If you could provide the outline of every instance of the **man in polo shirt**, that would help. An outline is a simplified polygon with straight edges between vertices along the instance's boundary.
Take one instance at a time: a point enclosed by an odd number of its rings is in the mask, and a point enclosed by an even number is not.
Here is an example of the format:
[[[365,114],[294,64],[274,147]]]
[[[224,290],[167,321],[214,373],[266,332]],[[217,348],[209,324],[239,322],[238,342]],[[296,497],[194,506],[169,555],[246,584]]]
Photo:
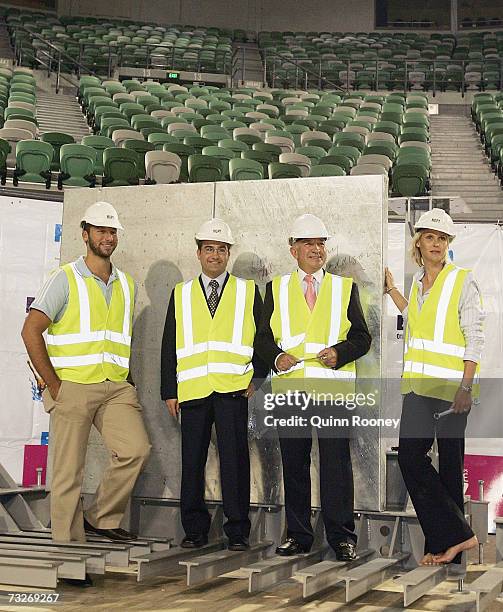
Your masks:
[[[33,303],[23,328],[22,337],[33,365],[45,383],[43,398],[45,410],[51,414],[50,440],[53,465],[51,489],[51,526],[53,540],[85,542],[85,530],[101,534],[115,540],[128,540],[136,537],[119,527],[133,487],[150,450],[135,387],[128,382],[132,326],[136,287],[131,277],[114,266],[109,260],[118,243],[117,230],[122,228],[115,210],[108,202],[98,202],[88,208],[81,222],[82,236],[88,252],[76,261],[63,266],[50,277]],[[85,519],[81,505],[81,491],[88,438],[93,423],[101,434],[111,455],[111,461]],[[47,330],[47,340],[42,336]]]

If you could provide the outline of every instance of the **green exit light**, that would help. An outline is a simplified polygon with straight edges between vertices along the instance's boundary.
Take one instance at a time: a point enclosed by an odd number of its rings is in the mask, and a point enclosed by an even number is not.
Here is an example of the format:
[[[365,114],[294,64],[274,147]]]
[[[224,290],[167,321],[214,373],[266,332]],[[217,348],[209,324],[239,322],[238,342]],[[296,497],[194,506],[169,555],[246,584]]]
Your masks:
[[[168,78],[173,79],[177,79],[179,77],[179,73],[175,72],[172,72],[168,73]]]

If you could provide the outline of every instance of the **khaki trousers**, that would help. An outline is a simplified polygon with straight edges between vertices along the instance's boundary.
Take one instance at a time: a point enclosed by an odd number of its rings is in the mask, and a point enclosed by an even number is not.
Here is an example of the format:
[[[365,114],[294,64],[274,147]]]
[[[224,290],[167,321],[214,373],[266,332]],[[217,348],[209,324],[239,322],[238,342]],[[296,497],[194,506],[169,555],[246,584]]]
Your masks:
[[[120,383],[108,381],[91,384],[85,384],[63,381],[55,401],[46,389],[43,394],[44,408],[51,415],[50,430],[50,442],[52,455],[51,518],[52,538],[59,541],[85,541],[81,495],[87,445],[91,427],[93,423],[100,433],[111,455],[111,462],[104,474],[93,503],[86,513],[87,520],[96,527],[105,529],[118,528],[138,476],[149,454],[151,448],[143,422],[142,413],[135,388],[127,382]]]

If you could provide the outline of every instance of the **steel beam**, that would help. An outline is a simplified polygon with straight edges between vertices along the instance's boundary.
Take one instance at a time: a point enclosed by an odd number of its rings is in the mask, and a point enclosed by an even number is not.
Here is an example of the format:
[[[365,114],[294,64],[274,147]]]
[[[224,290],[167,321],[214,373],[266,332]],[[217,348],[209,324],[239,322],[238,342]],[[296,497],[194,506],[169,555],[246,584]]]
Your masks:
[[[503,564],[499,564],[498,566],[489,570],[483,574],[467,587],[476,593],[476,612],[482,612],[487,609],[490,604],[493,603],[500,594],[503,586]]]
[[[30,556],[36,553],[46,553],[52,557],[53,555],[57,556],[62,554],[85,558],[87,572],[95,574],[105,574],[105,552],[94,551],[89,549],[84,549],[74,548],[63,551],[55,546],[42,546],[26,544],[14,544],[0,543],[0,555],[4,555],[4,551],[19,551],[25,554],[25,556]]]
[[[404,607],[407,607],[424,595],[447,577],[447,573],[445,567],[441,566],[435,566],[431,567],[425,566],[420,566],[393,581],[396,585],[403,586],[403,597]]]
[[[0,583],[12,585],[42,588],[56,588],[57,584],[57,572],[61,562],[54,561],[36,560],[17,559],[5,557],[0,557]]]
[[[345,581],[345,587],[346,591],[345,600],[348,603],[354,600],[384,581],[388,569],[407,557],[407,555],[400,555],[400,556],[389,558],[376,558],[358,567],[347,570],[343,570],[339,573],[339,577]]]
[[[130,545],[112,544],[69,542],[59,542],[44,538],[19,537],[2,534],[0,537],[0,543],[11,543],[41,545],[45,545],[57,547],[58,551],[63,552],[69,552],[75,548],[92,551],[104,552],[106,555],[106,564],[124,567],[129,566],[129,553]]]
[[[357,561],[350,563],[330,560],[326,560],[295,572],[295,578],[299,580],[303,587],[303,598],[307,598],[335,585],[342,580],[339,576],[341,571],[362,563],[371,555],[375,554],[374,551],[366,550],[358,554]]]
[[[272,543],[268,541],[252,545],[247,551],[233,551],[225,550],[211,553],[186,561],[181,561],[179,565],[185,565],[187,568],[187,586],[192,586],[198,584],[207,580],[238,569],[243,566],[261,559],[266,550],[270,547]]]
[[[132,558],[131,561],[137,563],[137,582],[141,582],[152,576],[162,576],[171,575],[182,570],[180,566],[180,562],[207,553],[223,549],[223,541],[211,543],[197,549],[187,549],[173,548],[170,550],[155,551],[147,555]]]
[[[84,555],[79,555],[59,553],[43,552],[24,550],[2,549],[0,555],[3,558],[11,558],[22,559],[28,562],[35,560],[54,561],[62,563],[57,570],[57,574],[58,578],[85,579],[86,569],[86,563],[88,556]]]
[[[318,549],[309,553],[290,557],[285,557],[277,556],[259,561],[248,566],[242,567],[241,570],[248,575],[248,592],[251,593],[262,591],[284,580],[291,578],[293,574],[315,562],[320,560],[327,549]]]

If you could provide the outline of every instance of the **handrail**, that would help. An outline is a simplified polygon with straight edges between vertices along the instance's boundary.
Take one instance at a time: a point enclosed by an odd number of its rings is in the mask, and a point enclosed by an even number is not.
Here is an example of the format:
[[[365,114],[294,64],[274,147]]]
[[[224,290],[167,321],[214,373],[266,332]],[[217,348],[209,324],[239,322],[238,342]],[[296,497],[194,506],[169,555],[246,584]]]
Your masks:
[[[59,83],[60,79],[65,80],[78,90],[79,84],[74,81],[67,76],[61,73],[60,68],[61,58],[59,58],[58,65],[58,69],[56,77],[56,82],[55,89],[56,93],[59,93]],[[34,55],[30,57],[42,66],[48,69],[48,77],[51,72],[51,64],[53,60],[52,55],[42,49],[38,51],[48,57],[48,63],[43,62],[40,58]]]
[[[55,45],[54,45],[48,41],[43,37],[37,33],[33,32],[24,26],[19,26],[14,29],[20,29],[28,33],[33,37],[41,41],[50,48],[57,52],[61,56],[69,60],[81,69],[87,72],[93,76],[98,76],[95,72],[88,67],[83,64]]]
[[[78,45],[80,49],[80,58],[85,48],[101,48],[106,47],[108,50],[109,61],[108,72],[108,76],[111,77],[111,62],[112,54],[116,52],[120,60],[119,66],[122,66],[122,59],[124,52],[124,46],[130,43],[124,42],[120,42],[112,46],[110,43],[89,41],[72,41],[76,46]],[[175,46],[169,47],[165,45],[161,43],[143,43],[142,46],[147,48],[147,55],[145,69],[156,67],[151,63],[152,51],[160,47],[164,47],[171,51],[171,65],[170,69],[174,70],[178,69],[175,64]],[[34,33],[24,26],[16,26],[11,28],[14,32],[17,30],[22,30],[37,38],[49,46],[55,46],[40,35]],[[92,75],[97,76],[95,72],[62,50],[63,55],[72,61],[78,66]],[[232,60],[232,51],[226,50],[222,55],[224,67],[229,67],[229,59]],[[204,49],[197,49],[197,67],[196,72],[200,72],[201,64],[201,54]]]
[[[318,79],[320,90],[321,88],[321,82],[323,82],[336,90],[348,92],[348,90],[325,78],[321,72],[321,64],[320,66],[320,70],[317,74],[314,70],[309,69],[305,66],[299,64],[297,59],[284,56],[278,52],[274,52],[269,49],[259,49],[259,52],[264,51],[264,82],[267,83],[267,65],[268,55],[269,55],[282,61],[294,64],[299,71],[299,69],[304,72],[304,76],[306,88],[307,90],[308,75],[311,75]]]

